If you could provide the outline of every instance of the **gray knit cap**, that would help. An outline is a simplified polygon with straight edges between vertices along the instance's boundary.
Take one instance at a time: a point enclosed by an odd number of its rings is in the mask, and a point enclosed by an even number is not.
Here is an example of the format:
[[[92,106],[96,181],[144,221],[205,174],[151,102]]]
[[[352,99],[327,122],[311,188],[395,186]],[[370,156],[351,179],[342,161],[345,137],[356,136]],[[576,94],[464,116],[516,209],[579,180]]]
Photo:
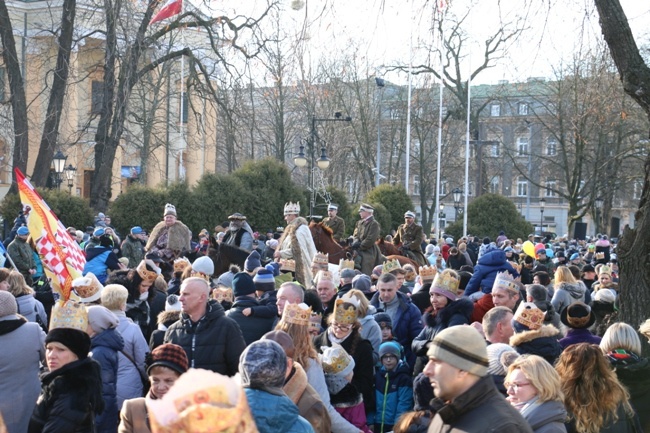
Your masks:
[[[279,344],[271,340],[259,340],[248,346],[240,356],[239,368],[239,372],[241,376],[242,386],[254,389],[275,388],[282,388],[284,384],[287,363],[287,359],[284,350]]]
[[[0,318],[11,316],[15,316],[17,313],[17,303],[15,297],[10,293],[6,291],[0,291]]]
[[[489,365],[485,340],[482,337],[477,330],[469,326],[461,325],[447,328],[436,335],[431,343],[427,356],[447,363],[461,370],[483,377],[487,375]]]

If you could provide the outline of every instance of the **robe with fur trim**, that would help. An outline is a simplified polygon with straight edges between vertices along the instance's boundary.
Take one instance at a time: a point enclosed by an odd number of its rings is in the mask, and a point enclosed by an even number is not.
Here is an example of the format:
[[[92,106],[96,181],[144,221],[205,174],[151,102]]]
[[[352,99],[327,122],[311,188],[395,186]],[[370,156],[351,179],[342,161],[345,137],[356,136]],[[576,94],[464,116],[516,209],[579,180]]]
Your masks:
[[[510,338],[509,344],[520,354],[534,354],[542,357],[553,366],[563,350],[558,341],[561,336],[558,329],[551,325],[543,325],[539,330],[532,330],[516,333]]]
[[[181,222],[177,220],[173,225],[169,227],[167,231],[168,235],[166,250],[172,251],[177,258],[182,252],[191,251],[190,239],[191,241],[191,232],[189,228]],[[164,221],[160,221],[153,229],[145,248],[147,252],[155,251],[159,249],[156,245],[160,236],[162,236],[167,227]]]
[[[311,270],[311,265],[316,252],[316,248],[306,219],[302,217],[297,217],[285,228],[284,233],[281,239],[277,250],[280,254],[281,259],[291,259],[295,260],[295,270],[296,280],[306,288],[310,287],[312,283],[313,277]]]

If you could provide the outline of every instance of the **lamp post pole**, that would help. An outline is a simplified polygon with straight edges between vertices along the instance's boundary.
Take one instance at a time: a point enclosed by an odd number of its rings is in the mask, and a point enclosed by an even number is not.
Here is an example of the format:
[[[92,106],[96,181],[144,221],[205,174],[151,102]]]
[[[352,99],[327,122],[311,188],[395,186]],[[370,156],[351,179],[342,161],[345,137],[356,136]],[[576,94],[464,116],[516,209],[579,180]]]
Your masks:
[[[383,90],[385,83],[382,78],[376,77],[375,79],[378,91],[380,92],[378,106],[377,129],[377,139],[376,162],[376,166],[375,187],[379,186],[380,182],[380,176],[381,154],[381,126],[382,112],[381,108],[383,96]]]
[[[596,235],[600,232],[600,228],[601,210],[603,206],[604,202],[605,201],[601,198],[603,197],[599,197],[594,200],[594,204],[596,211],[596,218],[595,227]]]
[[[452,192],[454,202],[455,216],[455,221],[459,220],[458,219],[458,213],[459,215],[461,208],[462,210],[461,203],[460,205],[462,195],[462,191],[461,189],[457,187]]]
[[[546,200],[542,197],[539,202],[539,212],[541,216],[540,215],[539,226],[539,233],[543,238],[544,234],[544,205],[546,204]]]

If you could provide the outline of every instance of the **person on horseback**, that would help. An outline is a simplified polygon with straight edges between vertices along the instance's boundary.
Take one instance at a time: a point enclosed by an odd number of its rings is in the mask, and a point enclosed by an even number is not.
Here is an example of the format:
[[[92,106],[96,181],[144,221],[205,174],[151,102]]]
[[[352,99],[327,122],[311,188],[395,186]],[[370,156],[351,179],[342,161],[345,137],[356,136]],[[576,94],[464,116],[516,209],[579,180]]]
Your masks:
[[[353,235],[353,241],[352,248],[359,250],[355,259],[355,268],[361,269],[361,272],[367,275],[371,275],[373,268],[377,265],[383,263],[383,257],[376,242],[380,235],[380,225],[374,218],[374,207],[364,203],[360,205],[359,213],[361,220],[357,221]]]
[[[344,242],[345,222],[341,217],[337,216],[338,209],[338,205],[331,203],[328,206],[328,217],[323,219],[323,224],[330,228],[333,232],[332,236],[336,242],[340,244]]]
[[[239,213],[234,213],[228,217],[229,221],[229,226],[221,242],[231,245],[236,246],[249,252],[253,251],[253,231],[247,221],[247,217]]]
[[[154,228],[145,247],[145,251],[149,253],[153,252],[159,255],[165,262],[170,263],[175,259],[181,256],[182,254],[191,250],[191,231],[185,224],[177,220],[177,216],[175,206],[169,203],[165,205],[164,220],[158,223]]]
[[[399,226],[396,234],[393,239],[393,244],[400,247],[400,253],[405,256],[417,262],[419,266],[423,266],[427,264],[427,260],[423,254],[421,244],[425,238],[422,226],[416,223],[415,222],[415,213],[411,211],[407,211],[404,215],[405,223]]]
[[[278,261],[281,259],[293,259],[295,262],[295,272],[297,281],[305,287],[311,287],[313,276],[311,270],[311,264],[316,253],[316,248],[310,231],[306,219],[300,216],[300,207],[299,202],[295,203],[289,202],[284,206],[284,218],[287,223],[287,227],[279,241],[279,245],[274,254],[274,258]]]

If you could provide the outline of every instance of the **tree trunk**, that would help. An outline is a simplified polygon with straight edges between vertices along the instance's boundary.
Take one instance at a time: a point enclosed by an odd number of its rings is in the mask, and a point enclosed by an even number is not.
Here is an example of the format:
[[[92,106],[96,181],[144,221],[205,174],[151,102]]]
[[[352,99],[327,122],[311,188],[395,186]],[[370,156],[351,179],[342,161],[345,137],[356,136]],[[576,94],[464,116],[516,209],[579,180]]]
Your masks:
[[[49,175],[51,163],[57,144],[59,131],[60,119],[63,112],[63,106],[69,73],[70,57],[72,42],[76,9],[76,0],[64,0],[62,9],[61,32],[58,41],[58,50],[56,67],[54,74],[40,146],[33,173],[32,180],[35,186],[45,187]]]
[[[638,209],[635,215],[635,229],[626,227],[618,247],[618,256],[620,271],[621,320],[637,328],[648,316],[647,306],[650,299],[650,155],[645,160],[643,189]],[[619,0],[594,0],[600,17],[600,23],[602,31],[620,75],[625,90],[644,110],[650,116],[650,71],[640,54]]]
[[[26,172],[28,156],[28,129],[27,108],[24,83],[17,54],[13,30],[6,5],[4,1],[0,1],[0,38],[2,42],[2,54],[5,67],[8,75],[11,99],[14,132],[13,167],[18,168],[24,173]],[[12,183],[11,192],[16,192],[17,189],[14,174],[14,182]]]

